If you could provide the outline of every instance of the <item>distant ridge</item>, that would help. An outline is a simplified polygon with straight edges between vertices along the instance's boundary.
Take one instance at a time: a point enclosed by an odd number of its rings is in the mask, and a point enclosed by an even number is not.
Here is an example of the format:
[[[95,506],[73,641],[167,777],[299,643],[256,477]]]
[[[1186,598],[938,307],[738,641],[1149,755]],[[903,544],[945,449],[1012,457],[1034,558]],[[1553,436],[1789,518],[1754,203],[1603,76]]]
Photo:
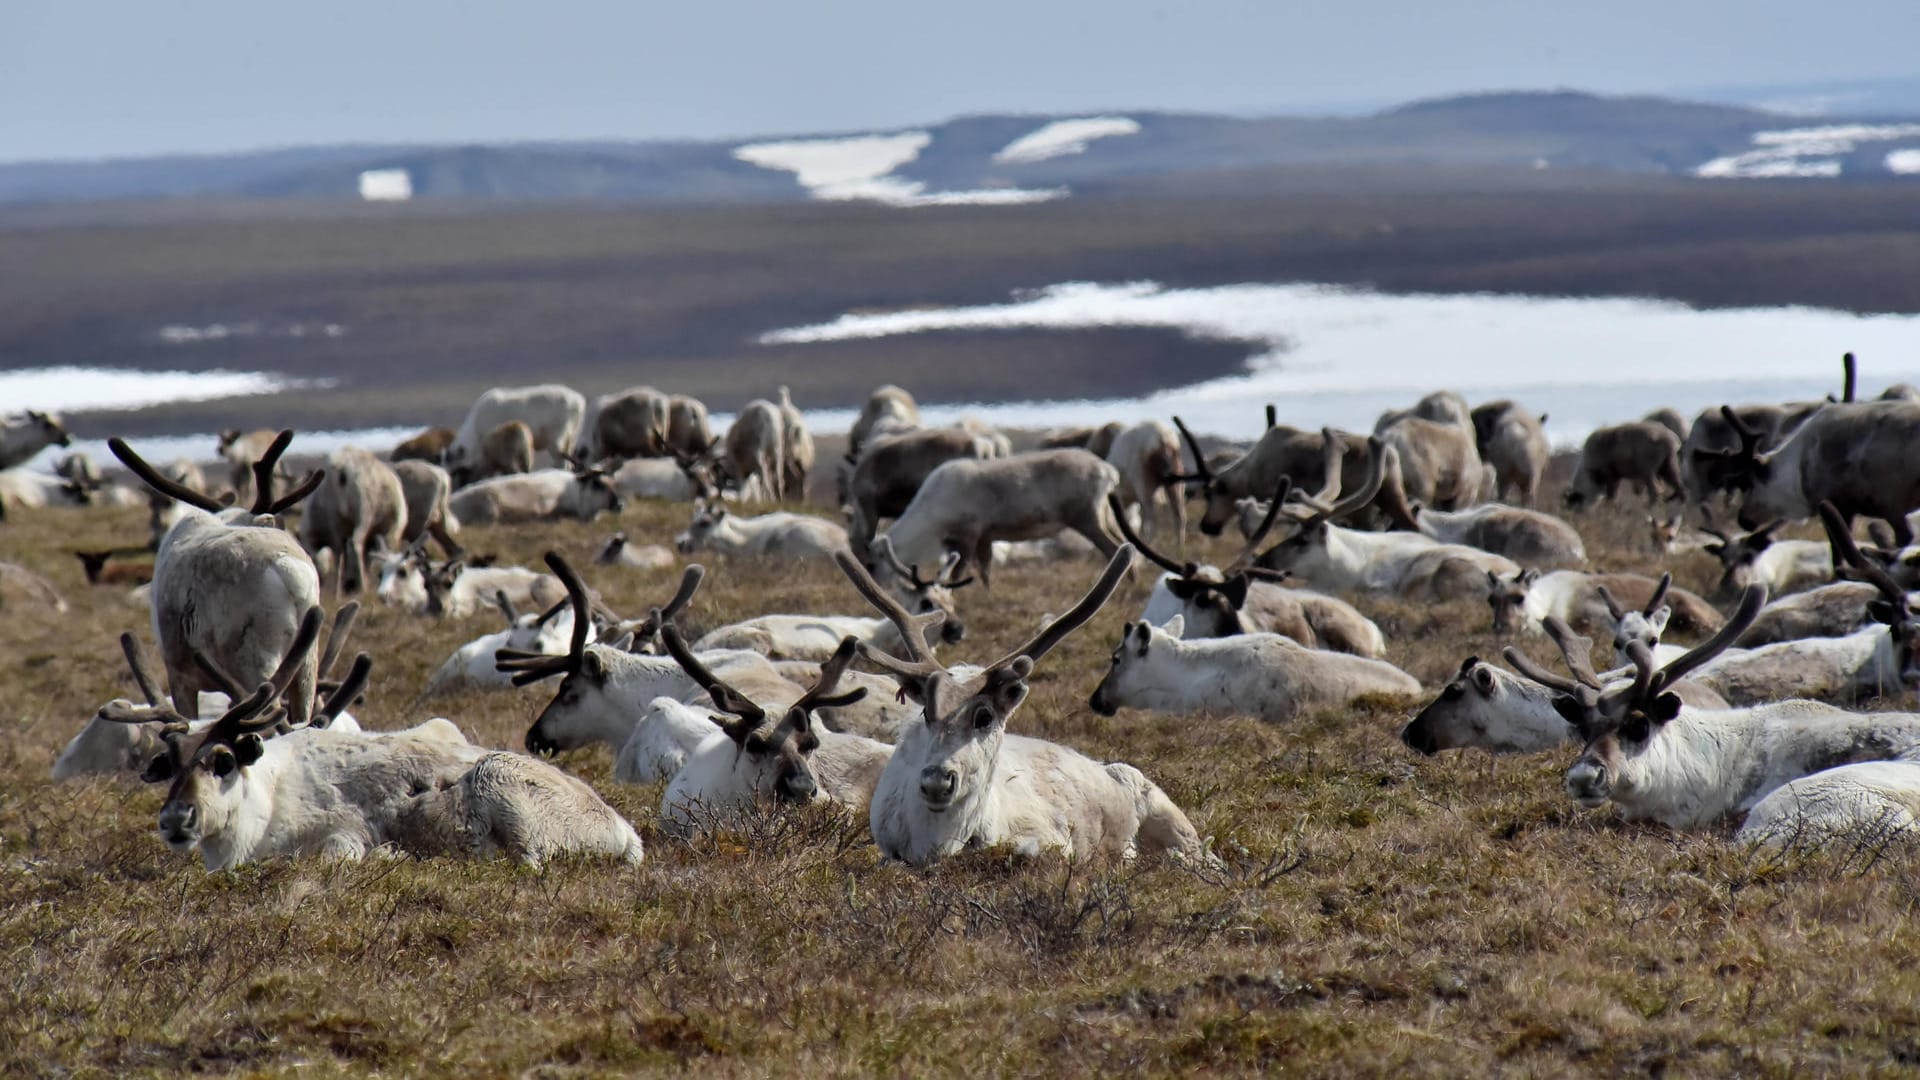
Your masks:
[[[225,155],[186,155],[120,160],[0,164],[0,204],[179,198],[357,199],[363,171],[404,170],[416,199],[603,200],[670,202],[778,202],[872,190],[903,203],[968,200],[969,192],[1055,198],[1077,189],[1112,190],[1150,177],[1164,190],[1169,178],[1251,167],[1347,165],[1553,168],[1687,175],[1752,151],[1756,133],[1808,123],[1743,105],[1551,90],[1491,92],[1415,101],[1366,115],[1330,117],[1248,117],[1132,110],[1065,115],[978,114],[902,131],[703,141],[507,142],[452,146],[317,146]],[[827,171],[858,169],[858,155],[892,144],[869,183],[811,191],[801,165],[772,167],[740,159],[740,148],[770,143],[817,171],[821,156],[852,155]],[[1834,160],[1772,175],[1898,176],[1920,141],[1889,137]],[[1067,130],[1096,130],[1098,135],[1050,155],[1000,154],[1017,141],[1065,120]],[[1706,175],[1762,175],[1758,173],[1708,169]]]

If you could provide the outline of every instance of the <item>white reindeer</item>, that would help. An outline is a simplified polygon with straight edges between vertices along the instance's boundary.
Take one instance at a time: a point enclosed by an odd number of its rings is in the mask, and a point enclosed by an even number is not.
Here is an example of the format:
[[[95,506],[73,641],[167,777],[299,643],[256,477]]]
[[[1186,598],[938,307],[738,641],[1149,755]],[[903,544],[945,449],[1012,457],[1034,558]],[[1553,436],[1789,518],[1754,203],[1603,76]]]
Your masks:
[[[857,642],[847,638],[823,666],[818,681],[791,702],[769,708],[761,705],[708,670],[670,624],[662,626],[661,641],[689,676],[706,690],[715,708],[734,717],[730,720],[715,718],[716,730],[690,752],[663,794],[661,817],[669,832],[683,837],[723,820],[762,799],[799,804],[827,800],[857,809],[867,804],[894,747],[861,736],[836,733],[816,725],[812,712],[816,707],[851,704],[867,695],[864,687],[836,697],[834,687],[854,656]]]
[[[71,440],[58,415],[35,410],[28,410],[0,417],[0,471],[25,463],[48,445],[71,446]]]
[[[830,558],[833,552],[848,547],[847,531],[841,526],[821,518],[787,512],[777,512],[748,517],[731,514],[723,504],[696,500],[693,516],[687,530],[675,538],[675,547],[682,555],[710,549],[724,556],[793,559]]]
[[[512,686],[511,676],[497,669],[496,654],[502,649],[552,656],[566,655],[572,635],[573,613],[570,604],[557,603],[544,612],[520,613],[504,591],[496,591],[495,604],[507,621],[503,629],[478,637],[459,647],[433,674],[419,695],[421,699],[452,693],[507,689]],[[586,637],[589,643],[596,640],[596,628],[590,619]]]
[[[1782,784],[1753,806],[1735,838],[1742,843],[1772,848],[1808,848],[1847,844],[1863,850],[1876,850],[1896,840],[1910,839],[1920,827],[1920,762],[1901,760],[1864,762],[1835,767]]]
[[[448,507],[463,525],[515,524],[569,518],[589,520],[604,512],[618,515],[625,507],[625,499],[615,490],[605,471],[596,468],[579,471],[557,468],[519,474],[495,477],[462,487],[451,494]]]
[[[388,847],[414,856],[505,854],[535,868],[553,856],[575,852],[600,854],[638,864],[643,848],[636,832],[583,782],[537,759],[451,742],[431,731],[426,736],[369,738],[310,726],[269,738],[280,717],[267,709],[287,686],[269,682],[198,733],[172,711],[115,702],[109,713],[124,722],[166,721],[165,748],[144,773],[148,782],[171,782],[157,821],[163,838],[175,851],[198,851],[208,871],[217,871],[268,858],[316,856],[355,860]],[[359,692],[371,663],[363,653],[343,686],[320,711],[322,717]]]
[[[1142,849],[1195,858],[1205,856],[1199,837],[1183,812],[1160,789],[1131,765],[1099,763],[1061,745],[1007,733],[1007,722],[1025,699],[1033,666],[1107,601],[1132,563],[1132,547],[1119,546],[1100,579],[1079,603],[1004,657],[964,680],[937,662],[922,643],[926,627],[941,617],[936,614],[911,616],[881,588],[849,552],[835,559],[865,598],[895,623],[909,648],[906,660],[863,648],[864,658],[893,675],[902,691],[923,703],[925,721],[906,724],[874,791],[869,817],[871,833],[884,856],[922,866],[971,847],[1005,845],[1027,854],[1058,850],[1077,860],[1101,855],[1127,857]]]
[[[1832,581],[1834,577],[1832,547],[1827,541],[1775,540],[1772,534],[1785,523],[1784,519],[1776,519],[1745,533],[1727,534],[1709,525],[1706,531],[1716,539],[1703,549],[1718,560],[1724,570],[1715,591],[1724,596],[1736,595],[1750,584],[1765,585],[1770,596],[1778,597]]]
[[[202,654],[245,686],[263,682],[297,638],[305,612],[319,605],[319,578],[312,559],[279,524],[276,516],[314,492],[324,475],[316,471],[282,499],[273,499],[274,467],[294,437],[291,430],[282,431],[254,466],[254,501],[251,509],[229,508],[159,473],[118,437],[108,440],[111,451],[152,489],[181,503],[179,515],[163,536],[156,554],[150,592],[155,634],[176,711],[189,719],[197,718],[198,692],[210,686],[193,657]],[[310,718],[318,678],[312,656],[293,678],[289,714],[297,725]]]
[[[585,430],[586,400],[580,393],[564,385],[548,384],[532,386],[488,389],[473,404],[446,451],[444,463],[452,472],[481,462],[483,438],[500,425],[515,420],[525,422],[534,435],[535,448],[547,450],[555,465],[563,464],[574,451]],[[462,522],[470,520],[461,514]]]
[[[380,579],[376,593],[383,602],[419,614],[461,619],[495,605],[501,593],[513,607],[546,609],[564,599],[564,586],[554,577],[524,567],[510,566],[468,567],[462,558],[435,564],[426,553],[424,545],[417,542],[405,552],[380,557]]]
[[[1122,708],[1139,708],[1162,713],[1210,712],[1254,716],[1269,722],[1284,722],[1310,710],[1350,707],[1363,696],[1393,699],[1419,694],[1419,681],[1384,661],[1309,648],[1278,634],[1245,634],[1232,637],[1183,641],[1184,620],[1177,614],[1160,628],[1143,621],[1128,623],[1112,655],[1109,670],[1088,702],[1095,712],[1112,717]]]

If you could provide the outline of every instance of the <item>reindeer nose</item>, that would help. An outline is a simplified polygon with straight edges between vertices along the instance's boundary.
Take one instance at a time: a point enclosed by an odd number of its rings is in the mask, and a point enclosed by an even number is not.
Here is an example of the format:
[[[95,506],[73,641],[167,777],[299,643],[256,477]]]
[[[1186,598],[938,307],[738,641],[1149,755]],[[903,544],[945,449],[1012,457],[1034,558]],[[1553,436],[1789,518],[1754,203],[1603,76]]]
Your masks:
[[[1401,731],[1401,738],[1404,744],[1417,752],[1427,756],[1433,756],[1438,750],[1437,738],[1433,729],[1433,724],[1423,715],[1414,719]]]
[[[957,772],[949,768],[940,768],[928,767],[922,771],[920,785],[924,797],[928,802],[943,804],[950,801],[956,792],[958,779]]]
[[[812,801],[819,790],[813,776],[803,772],[795,772],[783,778],[779,788],[782,799],[790,802],[801,803]]]
[[[1117,709],[1108,699],[1104,692],[1104,687],[1096,689],[1089,699],[1089,707],[1096,713],[1103,716],[1112,716],[1117,713]]]
[[[950,644],[958,643],[964,639],[966,634],[966,628],[964,624],[949,618],[942,626],[941,635],[943,642]]]

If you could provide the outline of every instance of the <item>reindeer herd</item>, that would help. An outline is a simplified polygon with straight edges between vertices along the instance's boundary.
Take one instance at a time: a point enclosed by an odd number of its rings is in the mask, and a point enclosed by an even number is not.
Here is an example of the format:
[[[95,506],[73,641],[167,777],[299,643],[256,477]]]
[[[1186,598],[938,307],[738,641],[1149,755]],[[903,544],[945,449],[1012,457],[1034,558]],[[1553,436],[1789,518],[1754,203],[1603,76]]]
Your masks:
[[[1842,394],[1825,401],[1709,409],[1688,426],[1670,410],[1592,433],[1555,514],[1541,504],[1551,463],[1543,421],[1520,405],[1434,393],[1362,433],[1269,425],[1252,446],[1209,450],[1179,419],[1055,432],[1026,453],[981,424],[929,428],[905,389],[880,387],[862,409],[833,472],[841,514],[803,513],[817,449],[788,391],[751,404],[717,437],[700,402],[642,387],[590,401],[561,385],[486,392],[458,428],[429,430],[382,457],[344,448],[297,481],[280,467],[294,433],[224,433],[225,485],[186,461],[157,467],[119,438],[108,446],[146,491],[120,488],[84,459],[63,462],[59,482],[21,481],[19,463],[68,437],[56,416],[29,412],[0,429],[0,506],[148,505],[149,543],[79,555],[91,580],[138,581],[161,666],[130,633],[120,643],[143,702],[108,701],[58,757],[54,777],[133,773],[169,787],[158,820],[163,840],[215,870],[273,856],[504,855],[533,865],[568,852],[641,860],[640,834],[551,755],[604,743],[618,783],[664,783],[660,823],[674,837],[726,827],[741,814],[825,801],[865,815],[880,855],[920,866],[979,846],[1089,857],[1215,859],[1190,817],[1140,768],[1016,732],[1035,668],[1111,599],[1139,564],[1162,571],[1090,691],[1093,712],[1253,716],[1276,724],[1359,708],[1405,708],[1402,742],[1414,752],[1577,753],[1564,778],[1571,799],[1682,829],[1737,825],[1741,842],[1793,846],[1920,827],[1920,714],[1893,711],[1920,682],[1919,554],[1907,515],[1920,507],[1920,403],[1904,387],[1858,402],[1851,354]],[[675,595],[643,612],[615,612],[558,551],[538,567],[490,565],[459,546],[461,525],[512,526],[619,513],[630,498],[691,503],[678,554],[787,565],[841,583],[837,610],[764,613],[693,636],[681,625],[708,572],[687,564]],[[448,655],[407,709],[447,693],[498,692],[555,680],[519,751],[476,747],[445,717],[378,732],[366,717],[367,653],[335,677],[364,590],[405,617],[460,618],[497,610],[505,624]],[[1564,674],[1509,645],[1503,666],[1470,656],[1435,694],[1389,660],[1399,647],[1376,620],[1388,601],[1485,612],[1492,632],[1557,648]],[[1043,559],[1086,588],[1079,601],[985,665],[935,659],[966,642],[965,597],[988,604],[995,565]],[[1661,552],[1704,551],[1723,568],[1711,597],[1592,563],[1576,522],[1644,511]],[[597,575],[672,564],[674,554],[616,533],[590,569]],[[1225,566],[1186,558],[1191,499],[1206,536],[1237,526],[1243,542]],[[0,585],[15,602],[64,604],[53,587],[20,566],[0,562]],[[1824,540],[1781,539],[1783,527],[1817,519]],[[325,581],[340,606],[323,646]],[[1595,664],[1596,638],[1619,666]]]

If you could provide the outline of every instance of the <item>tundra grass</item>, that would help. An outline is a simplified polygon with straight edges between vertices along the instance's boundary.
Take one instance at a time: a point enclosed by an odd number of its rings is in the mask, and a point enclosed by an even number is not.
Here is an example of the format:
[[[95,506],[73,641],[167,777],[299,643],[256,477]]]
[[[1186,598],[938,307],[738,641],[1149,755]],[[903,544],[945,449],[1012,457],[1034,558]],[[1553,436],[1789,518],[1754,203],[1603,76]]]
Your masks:
[[[154,827],[161,792],[127,777],[52,785],[47,771],[63,742],[108,698],[135,695],[114,638],[148,619],[115,588],[88,589],[71,550],[124,543],[144,528],[139,512],[21,511],[0,529],[0,554],[51,576],[74,609],[50,620],[8,597],[0,650],[0,1074],[153,1074],[577,1076],[697,1070],[706,1075],[1027,1075],[1189,1071],[1315,1075],[1784,1075],[1899,1072],[1920,1061],[1920,939],[1911,930],[1920,861],[1893,847],[1781,862],[1743,854],[1721,829],[1682,834],[1577,809],[1560,789],[1569,751],[1503,758],[1411,755],[1395,738],[1411,709],[1389,702],[1269,726],[1244,717],[1095,716],[1084,704],[1153,579],[1143,571],[1042,665],[1013,729],[1138,765],[1187,810],[1227,865],[1203,872],[1148,858],[1130,866],[973,852],[924,871],[880,864],[861,820],[826,811],[760,817],[736,833],[680,844],[658,828],[659,788],[614,785],[605,749],[561,757],[635,824],[648,846],[642,867],[568,859],[535,873],[504,862],[395,859],[274,861],[214,875],[164,847]],[[486,745],[517,747],[552,687],[413,702],[438,662],[497,618],[431,621],[372,603],[354,637],[377,661],[362,722],[385,729],[444,714]],[[986,662],[1072,602],[1099,571],[1093,560],[1061,567],[1011,566],[961,596],[969,637],[942,656]],[[707,560],[713,572],[686,617],[691,629],[778,610],[865,613],[853,589],[828,565],[774,566]],[[1437,689],[1468,654],[1497,655],[1485,604],[1362,604],[1388,632],[1391,659]],[[586,567],[615,522],[594,523],[467,531],[470,548],[531,565],[549,547],[569,555],[616,609],[634,613],[669,596],[678,572]],[[1604,568],[1652,570],[1638,512],[1604,509],[1579,521]],[[687,522],[686,506],[632,506],[617,524],[638,542],[665,542]],[[1683,586],[1710,587],[1713,567],[1697,555],[1676,564]],[[1223,559],[1229,546],[1190,536],[1187,552]]]

